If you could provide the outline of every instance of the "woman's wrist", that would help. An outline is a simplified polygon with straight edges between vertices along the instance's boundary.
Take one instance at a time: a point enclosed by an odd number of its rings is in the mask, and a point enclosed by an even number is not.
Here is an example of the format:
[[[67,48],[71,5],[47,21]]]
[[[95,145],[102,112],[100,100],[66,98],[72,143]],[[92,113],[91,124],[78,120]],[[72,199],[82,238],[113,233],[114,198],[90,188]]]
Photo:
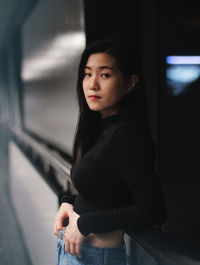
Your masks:
[[[60,206],[61,207],[67,207],[73,209],[74,206],[71,204],[67,202],[62,202]]]
[[[74,205],[74,200],[75,202],[76,195],[65,194],[61,199],[61,204],[64,203],[68,203],[72,205]]]
[[[61,210],[67,212],[68,215],[70,216],[73,212],[73,205],[69,204],[70,203],[63,202],[60,207]]]

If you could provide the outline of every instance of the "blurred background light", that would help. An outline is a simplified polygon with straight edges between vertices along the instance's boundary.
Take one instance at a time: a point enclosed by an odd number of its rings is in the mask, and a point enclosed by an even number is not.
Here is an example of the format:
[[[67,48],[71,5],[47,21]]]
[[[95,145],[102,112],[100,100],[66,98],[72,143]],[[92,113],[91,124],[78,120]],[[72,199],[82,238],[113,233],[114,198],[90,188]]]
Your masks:
[[[44,78],[53,74],[59,70],[64,69],[68,66],[74,61],[74,57],[79,53],[85,43],[85,35],[81,30],[80,32],[76,32],[59,35],[49,43],[49,42],[44,45],[32,56],[24,60],[22,67],[22,79],[25,81],[29,81],[36,80],[40,78]]]
[[[200,73],[200,67],[198,66],[178,66],[178,65],[168,69],[167,72],[167,76],[168,78],[178,82],[186,83],[195,81],[199,77]]]
[[[166,59],[167,64],[166,75],[167,82],[168,92],[173,95],[178,95],[183,93],[191,87],[192,83],[199,79],[200,77],[200,56],[168,56]]]
[[[166,62],[169,64],[200,64],[200,56],[167,56]]]

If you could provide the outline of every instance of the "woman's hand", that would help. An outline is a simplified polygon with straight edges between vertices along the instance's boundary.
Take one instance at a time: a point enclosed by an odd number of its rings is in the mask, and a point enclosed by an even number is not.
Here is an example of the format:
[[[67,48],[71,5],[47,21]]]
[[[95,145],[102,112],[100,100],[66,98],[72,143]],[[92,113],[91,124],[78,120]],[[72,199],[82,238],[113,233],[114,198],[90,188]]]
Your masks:
[[[55,235],[59,235],[59,230],[61,230],[65,227],[63,227],[63,222],[65,218],[70,218],[71,214],[72,216],[73,210],[73,205],[72,205],[68,203],[62,203],[54,219],[54,233]]]
[[[69,224],[66,228],[65,239],[65,251],[71,254],[71,255],[75,255],[81,258],[81,255],[80,250],[82,242],[84,241],[86,237],[81,234],[77,226],[77,221],[79,217],[79,216],[76,212],[72,212],[74,213],[69,217]]]

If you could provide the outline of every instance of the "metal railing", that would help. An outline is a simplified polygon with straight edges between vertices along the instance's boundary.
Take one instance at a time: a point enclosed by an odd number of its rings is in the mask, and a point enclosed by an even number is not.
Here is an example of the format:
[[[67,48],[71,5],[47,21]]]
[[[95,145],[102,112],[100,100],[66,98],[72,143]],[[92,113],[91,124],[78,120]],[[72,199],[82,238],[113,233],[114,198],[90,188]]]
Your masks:
[[[58,151],[50,149],[47,145],[42,142],[40,142],[31,137],[20,129],[15,127],[10,128],[11,137],[20,148],[24,152],[31,162],[41,174],[45,180],[51,187],[55,193],[59,196],[65,192],[69,190],[72,194],[76,194],[77,192],[72,183],[70,178],[70,174],[71,164],[65,160],[60,156]]]
[[[138,229],[133,231],[127,231],[127,233],[131,238],[134,241],[148,253],[156,262],[156,264],[165,265],[200,265],[200,247],[195,249],[189,242],[183,241],[173,238],[160,230],[160,229],[155,227],[155,228]]]

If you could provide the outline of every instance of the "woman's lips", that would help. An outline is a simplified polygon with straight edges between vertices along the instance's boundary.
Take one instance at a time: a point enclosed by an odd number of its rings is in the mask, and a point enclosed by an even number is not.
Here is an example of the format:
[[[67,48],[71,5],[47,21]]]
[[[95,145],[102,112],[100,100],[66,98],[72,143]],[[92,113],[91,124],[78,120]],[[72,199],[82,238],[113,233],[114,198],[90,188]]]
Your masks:
[[[101,98],[102,97],[94,96],[90,96],[88,97],[92,100],[97,100]]]

